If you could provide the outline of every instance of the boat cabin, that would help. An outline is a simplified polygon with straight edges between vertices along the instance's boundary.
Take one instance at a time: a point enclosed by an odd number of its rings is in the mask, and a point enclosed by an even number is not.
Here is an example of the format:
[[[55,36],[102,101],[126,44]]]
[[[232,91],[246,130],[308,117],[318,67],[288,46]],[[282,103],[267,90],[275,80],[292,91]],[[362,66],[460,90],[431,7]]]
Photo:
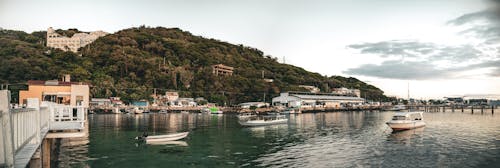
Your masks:
[[[393,120],[423,120],[423,117],[422,112],[398,112],[400,113],[395,113],[392,119]]]

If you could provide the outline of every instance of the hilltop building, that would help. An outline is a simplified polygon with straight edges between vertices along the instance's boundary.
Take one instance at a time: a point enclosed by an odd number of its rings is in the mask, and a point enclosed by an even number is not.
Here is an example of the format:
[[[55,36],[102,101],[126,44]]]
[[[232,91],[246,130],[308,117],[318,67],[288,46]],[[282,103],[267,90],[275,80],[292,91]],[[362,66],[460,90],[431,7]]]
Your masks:
[[[215,64],[217,65],[212,65],[213,73],[214,74],[218,76],[218,75],[231,76],[232,76],[234,68],[232,67],[221,64]]]
[[[281,95],[272,99],[272,106],[299,107],[333,107],[337,108],[343,106],[349,105],[349,106],[361,104],[365,102],[365,99],[357,97],[349,96],[338,96],[337,94],[329,93],[321,93],[299,92],[287,92],[279,94]]]
[[[42,101],[47,101],[54,102],[60,104],[75,106],[80,106],[89,107],[89,84],[81,82],[70,82],[70,75],[65,75],[61,81],[55,80],[42,81],[40,80],[32,80],[28,81],[28,90],[23,90],[19,92],[19,105],[27,105],[27,98],[37,98]]]
[[[343,87],[339,88],[333,88],[332,94],[333,93],[338,95],[351,96],[361,97],[361,93],[359,89],[350,89]]]
[[[47,30],[47,47],[57,48],[62,50],[67,51],[77,52],[79,48],[83,47],[91,43],[100,37],[107,35],[108,33],[101,31],[96,31],[88,33],[77,33],[70,37],[63,36],[55,32],[55,30],[51,27],[50,26]]]

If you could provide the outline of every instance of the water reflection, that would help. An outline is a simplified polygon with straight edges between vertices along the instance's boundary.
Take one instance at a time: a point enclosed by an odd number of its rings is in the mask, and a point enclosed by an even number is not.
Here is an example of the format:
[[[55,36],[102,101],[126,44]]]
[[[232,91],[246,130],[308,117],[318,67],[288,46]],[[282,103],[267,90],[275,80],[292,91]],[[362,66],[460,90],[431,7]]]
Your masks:
[[[116,115],[97,115],[89,116],[90,138],[82,141],[75,140],[71,141],[64,140],[59,161],[60,167],[183,167],[412,167],[417,165],[424,167],[471,167],[499,165],[500,143],[498,131],[500,127],[500,115],[487,115],[463,113],[425,113],[427,127],[407,131],[392,133],[385,122],[391,119],[393,112],[332,112],[330,113],[296,114],[289,115],[289,124],[259,127],[243,127],[239,125],[237,117],[233,115],[189,114],[150,114],[130,115],[126,114]],[[151,135],[190,131],[188,138],[172,144],[143,144],[136,147],[134,137],[140,134],[145,130]]]
[[[422,128],[418,128],[409,130],[392,132],[389,136],[388,139],[397,143],[407,144],[411,144],[412,139],[417,138],[422,138],[423,136],[424,131],[425,127],[420,127]]]

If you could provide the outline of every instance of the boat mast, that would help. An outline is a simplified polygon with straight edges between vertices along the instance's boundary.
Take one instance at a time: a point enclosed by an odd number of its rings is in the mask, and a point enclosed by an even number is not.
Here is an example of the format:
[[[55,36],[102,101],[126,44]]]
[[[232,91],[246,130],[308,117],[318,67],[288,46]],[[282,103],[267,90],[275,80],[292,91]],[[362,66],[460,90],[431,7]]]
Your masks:
[[[409,82],[408,80],[407,87],[407,95],[408,103],[407,101],[408,108],[408,112],[410,112],[410,105],[409,107],[410,103],[410,93],[409,86]]]

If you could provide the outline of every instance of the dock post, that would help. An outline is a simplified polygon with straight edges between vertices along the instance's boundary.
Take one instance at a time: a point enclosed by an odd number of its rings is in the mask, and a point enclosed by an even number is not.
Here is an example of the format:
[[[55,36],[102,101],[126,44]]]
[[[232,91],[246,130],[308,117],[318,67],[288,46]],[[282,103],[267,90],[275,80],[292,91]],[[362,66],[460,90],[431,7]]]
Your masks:
[[[474,111],[474,106],[471,106],[471,112],[473,115]]]
[[[481,114],[483,114],[484,108],[484,106],[481,106]]]
[[[0,116],[1,121],[0,126],[2,130],[2,134],[3,142],[2,146],[4,147],[3,151],[0,151],[1,152],[3,152],[4,160],[4,166],[7,167],[13,167],[14,165],[14,148],[13,139],[11,118],[10,111],[10,91],[6,90],[0,90],[0,108],[1,118]]]
[[[461,111],[463,114],[464,110],[464,105],[462,105],[461,107]]]

